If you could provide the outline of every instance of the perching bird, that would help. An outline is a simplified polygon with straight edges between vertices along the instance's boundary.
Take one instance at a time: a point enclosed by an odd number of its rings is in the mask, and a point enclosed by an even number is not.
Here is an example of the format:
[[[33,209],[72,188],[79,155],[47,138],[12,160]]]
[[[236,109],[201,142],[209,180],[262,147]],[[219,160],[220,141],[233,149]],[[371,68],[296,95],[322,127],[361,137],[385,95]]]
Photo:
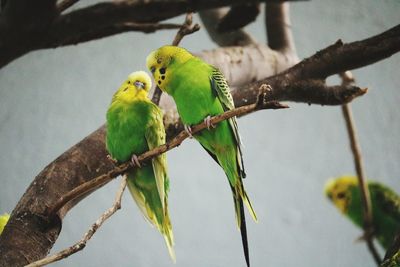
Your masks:
[[[2,214],[4,215],[0,215],[0,235],[3,232],[4,228],[6,225],[10,217],[10,215],[6,213]]]
[[[175,254],[173,248],[173,236],[171,224],[168,211],[168,205],[167,200],[169,188],[169,179],[167,173],[167,166],[166,155],[162,154],[152,159],[151,163],[140,165],[137,155],[161,145],[164,144],[166,139],[162,111],[153,103],[148,99],[148,92],[151,87],[151,78],[146,72],[138,71],[129,75],[127,80],[123,83],[114,95],[110,106],[107,112],[107,132],[106,143],[107,149],[113,159],[122,162],[130,160],[137,167],[127,173],[127,182],[130,192],[137,204],[146,219],[158,229],[164,237],[167,245],[170,256],[175,262]]]
[[[243,164],[241,147],[236,118],[223,121],[215,126],[210,124],[210,117],[235,108],[228,84],[219,70],[196,57],[183,48],[172,46],[164,46],[154,51],[147,57],[147,66],[152,73],[159,88],[173,97],[179,114],[187,132],[191,135],[190,125],[197,124],[204,120],[207,124],[209,130],[204,130],[194,136],[215,161],[222,167],[225,172],[232,190],[236,214],[237,224],[241,231],[243,246],[247,265],[249,266],[248,246],[243,202],[246,204],[254,220],[257,221],[256,215],[253,209],[243,186],[242,180],[245,176]]]
[[[400,197],[393,191],[389,188],[377,182],[369,181],[368,186],[370,192],[372,208],[372,219],[374,234],[381,245],[382,245],[386,250],[391,243],[395,235],[396,231],[400,230]],[[361,191],[358,185],[357,177],[349,176],[343,176],[336,179],[332,179],[328,181],[325,187],[325,193],[341,212],[347,216],[353,223],[362,228],[363,226],[363,206],[361,197]]]

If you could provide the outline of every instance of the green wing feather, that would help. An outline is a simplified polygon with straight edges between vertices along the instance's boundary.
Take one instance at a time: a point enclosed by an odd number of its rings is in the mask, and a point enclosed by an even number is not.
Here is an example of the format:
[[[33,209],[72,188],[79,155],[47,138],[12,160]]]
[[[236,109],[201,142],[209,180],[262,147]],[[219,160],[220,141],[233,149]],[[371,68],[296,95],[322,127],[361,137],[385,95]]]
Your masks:
[[[146,128],[145,136],[149,150],[153,149],[161,145],[165,144],[166,140],[166,136],[163,123],[163,118],[162,111],[157,107],[153,108],[152,113],[153,120],[150,120],[150,124]],[[166,196],[168,188],[169,181],[167,175],[167,164],[166,157],[165,153],[164,153],[152,159],[152,164],[158,190],[161,201],[162,201],[163,209],[165,209]]]
[[[218,98],[222,105],[225,112],[226,111],[231,110],[235,108],[234,102],[231,94],[229,86],[222,73],[217,69],[213,67],[212,73],[210,77],[211,88]],[[242,144],[237,125],[236,117],[233,117],[228,120],[235,138],[237,146],[238,151],[237,156],[237,161],[242,178],[246,178],[246,174],[244,168],[242,153],[242,147],[241,149]]]
[[[370,191],[374,193],[376,199],[375,203],[379,208],[383,212],[391,217],[395,220],[399,222],[400,222],[400,198],[394,191],[387,187],[379,183],[371,182],[369,184]]]

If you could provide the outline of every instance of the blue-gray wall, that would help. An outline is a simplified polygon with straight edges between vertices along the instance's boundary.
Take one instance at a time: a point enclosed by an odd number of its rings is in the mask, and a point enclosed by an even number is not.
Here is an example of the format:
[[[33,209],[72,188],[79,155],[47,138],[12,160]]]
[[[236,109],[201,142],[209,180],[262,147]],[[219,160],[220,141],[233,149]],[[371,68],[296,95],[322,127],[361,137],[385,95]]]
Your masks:
[[[248,228],[252,266],[375,266],[364,244],[353,242],[362,232],[340,215],[322,194],[323,185],[329,177],[355,173],[340,108],[291,104],[288,110],[259,112],[239,120],[239,127],[245,143],[244,153],[248,176],[244,183],[259,217],[259,224],[254,224],[248,216]],[[106,110],[113,92],[132,70],[144,69],[145,56],[152,49],[170,42],[176,32],[170,31],[153,34],[128,33],[76,46],[33,52],[11,63],[0,71],[0,212],[11,211],[35,175],[61,153],[104,123]],[[224,174],[195,141],[190,140],[168,154],[171,182],[170,209],[176,242],[177,265],[171,263],[162,237],[144,221],[128,193],[123,197],[123,209],[110,219],[88,244],[84,251],[53,266],[244,266],[240,237],[236,228],[231,193]],[[369,88],[368,94],[354,102],[353,107],[364,157],[367,174],[400,192],[400,144],[399,140],[400,124],[398,113],[400,98],[400,56],[396,56],[354,72],[359,86]],[[395,0],[320,1],[292,3],[292,27],[300,58],[306,57],[340,38],[346,42],[362,39],[386,30],[400,22],[400,2]],[[70,245],[79,239],[89,226],[113,201],[118,182],[112,182],[83,201],[66,216],[59,239],[52,252]],[[182,45],[193,52],[215,47],[203,30],[184,39]],[[261,16],[249,29],[259,40],[266,40]]]

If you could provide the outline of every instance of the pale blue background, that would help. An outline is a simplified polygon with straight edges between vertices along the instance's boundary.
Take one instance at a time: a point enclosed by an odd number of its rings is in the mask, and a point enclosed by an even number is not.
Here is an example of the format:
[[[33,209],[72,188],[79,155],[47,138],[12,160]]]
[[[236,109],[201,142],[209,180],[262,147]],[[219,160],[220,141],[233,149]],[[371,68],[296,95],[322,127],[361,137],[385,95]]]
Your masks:
[[[259,224],[254,224],[248,216],[248,228],[252,266],[321,266],[334,267],[375,266],[364,244],[353,242],[362,233],[341,216],[322,194],[323,184],[330,177],[353,172],[353,165],[340,108],[290,103],[290,110],[259,112],[239,120],[239,127],[245,143],[244,153],[248,176],[244,183],[259,217]],[[33,178],[50,162],[64,151],[90,133],[105,121],[105,113],[113,92],[132,70],[144,69],[145,56],[150,50],[172,41],[175,30],[156,34],[128,33],[88,43],[51,50],[36,51],[16,60],[0,71],[0,198],[0,211],[11,211]],[[231,193],[224,174],[195,141],[186,141],[183,145],[168,153],[171,180],[170,209],[176,242],[177,265],[171,263],[162,237],[144,221],[129,194],[125,194],[122,209],[103,226],[83,251],[53,266],[211,266],[245,266],[239,233],[236,229]],[[367,174],[400,192],[400,144],[399,140],[400,124],[398,113],[400,98],[400,55],[354,72],[359,86],[370,88],[367,95],[355,101],[353,107],[364,157]],[[306,57],[340,38],[346,42],[362,39],[384,31],[400,22],[400,2],[393,0],[320,1],[295,3],[291,6],[293,30],[299,57]],[[73,244],[113,201],[118,182],[113,182],[90,196],[70,212],[65,219],[62,232],[52,252]],[[194,52],[215,47],[203,30],[184,39],[182,45]],[[262,15],[249,29],[260,41],[265,40]]]

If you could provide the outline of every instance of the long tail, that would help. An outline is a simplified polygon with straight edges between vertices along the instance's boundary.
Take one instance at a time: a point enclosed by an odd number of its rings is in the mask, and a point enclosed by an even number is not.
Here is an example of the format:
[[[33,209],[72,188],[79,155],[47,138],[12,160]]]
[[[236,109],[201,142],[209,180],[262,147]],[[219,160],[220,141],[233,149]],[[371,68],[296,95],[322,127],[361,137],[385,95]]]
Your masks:
[[[243,201],[240,199],[237,201],[234,202],[238,202],[239,208],[240,216],[239,214],[240,219],[239,226],[241,235],[243,250],[247,266],[248,267],[250,267],[250,265],[249,250],[248,245],[247,232],[246,223],[243,205]]]
[[[176,263],[176,257],[175,252],[173,247],[174,245],[174,238],[172,230],[172,226],[170,220],[168,210],[166,204],[166,208],[164,216],[164,221],[162,226],[160,225],[158,226],[160,231],[163,235],[168,249],[169,254],[174,263]]]
[[[168,210],[167,200],[164,198],[164,208],[160,200],[155,181],[152,185],[147,184],[143,185],[139,184],[143,180],[141,176],[137,175],[136,177],[131,173],[129,173],[128,178],[128,188],[131,194],[142,213],[147,221],[152,225],[156,227],[163,236],[168,249],[169,254],[174,263],[176,262],[176,258],[175,253],[173,247],[174,243],[174,239],[172,230],[172,226],[170,220]],[[143,166],[141,171],[145,171]]]
[[[244,207],[243,202],[245,203],[251,215],[255,222],[257,222],[257,217],[255,212],[251,204],[243,187],[242,181],[240,179],[235,187],[232,187],[233,199],[234,200],[236,216],[238,228],[240,229],[242,241],[243,249],[247,267],[250,267],[250,263],[248,243],[246,223],[244,211]]]

